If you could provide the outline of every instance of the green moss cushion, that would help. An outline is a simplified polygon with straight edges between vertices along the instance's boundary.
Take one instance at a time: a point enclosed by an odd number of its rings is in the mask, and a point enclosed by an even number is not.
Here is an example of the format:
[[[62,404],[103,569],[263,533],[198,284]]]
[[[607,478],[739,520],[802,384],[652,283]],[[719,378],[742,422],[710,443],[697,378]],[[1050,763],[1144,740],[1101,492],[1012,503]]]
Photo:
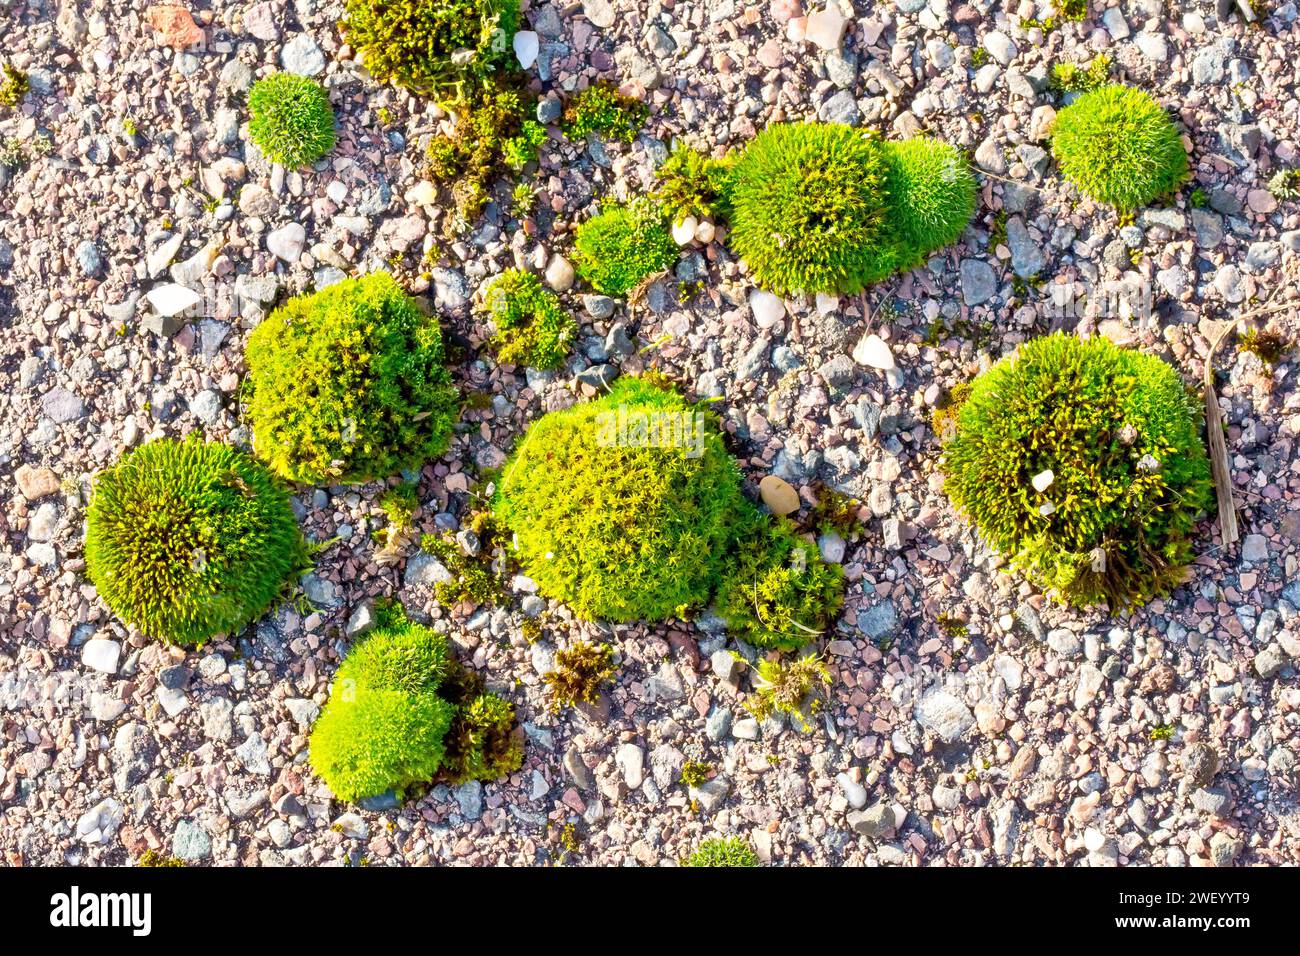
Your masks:
[[[1116,83],[1084,94],[1058,114],[1052,132],[1051,147],[1064,176],[1094,200],[1112,205],[1121,211],[1135,209],[1177,189],[1188,176],[1188,160],[1181,138],[1166,112],[1144,91]]]
[[[469,79],[483,76],[511,61],[511,41],[519,22],[519,0],[347,0],[342,29],[345,40],[360,53],[366,69],[378,83],[392,82],[423,93],[448,94]]]
[[[713,418],[674,394],[640,378],[623,378],[605,398],[546,415],[532,425],[503,470],[496,501],[497,513],[517,537],[519,562],[547,596],[564,601],[583,617],[620,621],[662,619],[707,601],[718,581],[743,503],[739,472],[723,445]],[[643,443],[642,422],[677,428],[687,421],[687,437],[673,446]]]
[[[715,603],[719,615],[727,621],[728,631],[760,649],[795,650],[820,637],[831,625],[842,603],[843,575],[841,567],[823,563],[817,545],[796,534],[789,519],[773,518],[755,511],[737,537],[735,560],[724,576]]]
[[[256,453],[282,478],[303,482],[360,482],[386,477],[404,468],[416,468],[445,452],[458,410],[458,395],[444,366],[444,349],[437,320],[425,315],[386,272],[343,281],[314,294],[296,297],[272,313],[251,335],[246,349],[248,406]]]
[[[956,416],[955,434],[944,447],[945,487],[951,499],[984,537],[1041,588],[1053,589],[1069,604],[1127,606],[1160,594],[1184,580],[1191,556],[1190,535],[1198,516],[1211,503],[1211,475],[1202,442],[1199,406],[1173,368],[1156,356],[1120,349],[1103,338],[1081,339],[1060,334],[1033,340],[977,378]]]
[[[105,602],[121,618],[152,637],[180,644],[199,644],[215,636],[238,631],[266,611],[308,565],[306,547],[286,495],[263,466],[227,445],[195,441],[158,440],[126,453],[118,463],[97,476],[86,520],[86,572]]]

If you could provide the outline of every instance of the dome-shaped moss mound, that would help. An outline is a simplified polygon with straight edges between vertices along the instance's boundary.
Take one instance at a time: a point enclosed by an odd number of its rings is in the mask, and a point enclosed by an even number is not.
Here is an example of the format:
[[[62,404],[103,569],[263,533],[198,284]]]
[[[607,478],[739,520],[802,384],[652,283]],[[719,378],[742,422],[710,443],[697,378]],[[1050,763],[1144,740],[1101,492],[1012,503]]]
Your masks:
[[[314,294],[296,297],[274,312],[250,335],[246,351],[249,418],[253,426],[255,451],[284,479],[305,482],[361,482],[386,477],[404,468],[417,468],[446,451],[459,400],[444,364],[444,351],[438,323],[423,313],[386,272],[343,281]]]
[[[932,252],[956,242],[962,235],[975,210],[976,183],[966,161],[954,147],[941,141],[925,137],[915,137],[904,141],[884,143],[887,165],[888,223],[895,240],[912,254],[901,258],[917,266]]]
[[[731,225],[730,246],[745,261],[758,285],[780,294],[796,292],[856,292],[881,271],[880,259],[889,243],[883,229],[886,164],[879,140],[865,132],[840,124],[801,123],[769,125],[747,145],[727,177],[726,204]]]
[[[1140,207],[1177,189],[1188,176],[1188,159],[1179,134],[1166,112],[1144,91],[1114,83],[1084,94],[1058,114],[1051,135],[1052,150],[1065,177],[1091,198],[1124,211]]]
[[[817,546],[796,534],[792,524],[785,518],[772,519],[754,509],[737,535],[734,561],[725,574],[715,602],[718,614],[727,622],[729,631],[757,648],[795,650],[816,639],[832,624],[842,602],[843,574],[840,566],[823,563]]]
[[[347,0],[342,29],[346,41],[361,54],[366,69],[379,83],[392,82],[423,93],[444,92],[462,82],[483,76],[495,67],[511,63],[511,41],[519,22],[519,0]]]
[[[496,779],[520,767],[523,748],[515,727],[514,708],[506,701],[484,691],[480,677],[453,661],[445,637],[407,619],[398,606],[376,608],[377,627],[353,647],[336,673],[330,698],[313,728],[309,745],[309,762],[338,798],[350,802],[391,790],[400,795],[415,786],[443,779],[457,784],[470,779]]]
[[[770,125],[746,146],[725,177],[723,207],[731,223],[730,244],[746,262],[757,284],[776,293],[853,293],[896,272],[920,264],[930,253],[960,237],[974,209],[975,183],[966,163],[954,148],[923,136],[898,143],[882,141],[874,134],[839,124],[801,123]]]
[[[291,167],[297,167],[314,163],[332,149],[335,143],[335,117],[327,92],[319,83],[310,78],[287,73],[277,73],[256,82],[249,93],[249,136],[272,162]]]
[[[671,268],[678,258],[678,249],[669,232],[663,215],[654,203],[642,198],[623,206],[611,206],[580,225],[575,233],[575,264],[577,273],[599,293],[611,296],[624,296],[649,276]]]
[[[519,562],[547,596],[567,602],[580,616],[618,621],[662,619],[707,601],[718,581],[744,500],[738,470],[723,445],[712,416],[644,379],[623,378],[605,398],[546,415],[533,424],[503,470],[496,501],[498,514],[517,537]]]
[[[953,503],[972,520],[979,533],[1039,587],[1056,590],[1064,601],[1078,605],[1101,603],[1122,608],[1165,592],[1185,579],[1193,524],[1211,500],[1211,474],[1201,442],[1199,408],[1174,370],[1158,357],[1120,349],[1101,337],[1085,340],[1060,334],[1031,341],[977,378],[956,415],[955,435],[944,446],[945,487]]]
[[[760,863],[757,854],[746,840],[740,837],[713,838],[703,841],[687,860],[687,865],[691,867],[758,867]]]
[[[132,451],[97,477],[87,516],[85,557],[88,576],[104,600],[117,615],[149,636],[184,645],[199,644],[217,635],[237,631],[265,612],[293,577],[308,567],[306,548],[287,497],[264,467],[232,448],[215,442],[157,440]]]

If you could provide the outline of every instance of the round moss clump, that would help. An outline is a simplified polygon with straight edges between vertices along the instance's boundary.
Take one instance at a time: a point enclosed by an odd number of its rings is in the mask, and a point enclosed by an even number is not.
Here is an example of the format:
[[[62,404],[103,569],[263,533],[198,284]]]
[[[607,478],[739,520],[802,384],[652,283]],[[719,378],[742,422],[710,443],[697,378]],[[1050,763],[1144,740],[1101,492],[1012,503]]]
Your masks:
[[[544,594],[567,603],[583,618],[619,621],[663,619],[707,602],[718,581],[743,503],[739,472],[723,445],[713,418],[672,392],[639,378],[622,378],[603,399],[550,413],[533,424],[504,468],[496,499],[497,513],[516,536],[518,561]]]
[[[309,78],[287,73],[278,73],[255,82],[249,93],[249,136],[269,160],[290,167],[298,167],[313,164],[332,149],[335,143],[335,116],[326,91],[318,82]]]
[[[783,518],[772,520],[755,510],[737,536],[735,560],[724,577],[715,602],[718,614],[727,622],[728,631],[759,649],[796,650],[818,637],[832,624],[842,602],[843,574],[840,566],[823,563],[817,545],[797,535],[791,522]]]
[[[646,199],[638,199],[627,205],[609,207],[577,228],[575,238],[575,263],[577,273],[599,293],[611,296],[624,296],[648,277],[671,268],[677,260],[679,251],[657,206]]]
[[[887,165],[888,222],[895,239],[913,254],[907,258],[917,266],[932,252],[955,242],[961,237],[975,210],[976,183],[967,163],[955,148],[941,141],[926,137],[915,137],[904,141],[885,143]]]
[[[556,295],[544,287],[535,274],[511,268],[490,281],[483,292],[482,307],[491,319],[494,329],[493,340],[500,362],[546,370],[556,368],[563,363],[577,334],[577,323],[561,305]]]
[[[955,505],[972,521],[979,533],[1039,587],[1055,590],[1063,601],[1077,605],[1104,603],[1115,609],[1141,603],[1185,581],[1192,554],[1189,536],[1200,513],[1210,505],[1212,485],[1208,461],[1200,440],[1200,409],[1173,368],[1156,356],[1120,349],[1102,337],[1086,340],[1060,334],[1033,340],[977,378],[956,414],[955,433],[944,447],[945,488]]]
[[[884,186],[887,169],[880,141],[866,133],[841,124],[802,123],[769,125],[749,143],[731,169],[726,194],[732,248],[746,262],[757,284],[775,293],[844,293],[857,291],[892,268],[892,254],[884,231]]]
[[[362,54],[365,68],[378,83],[392,82],[422,93],[444,92],[468,79],[482,78],[496,66],[509,63],[511,41],[519,22],[519,0],[348,0],[342,28],[346,41]]]
[[[296,575],[308,568],[307,550],[286,495],[263,466],[225,444],[159,439],[127,453],[117,464],[98,475],[87,515],[85,557],[88,577],[113,612],[148,635],[181,645],[201,644],[214,636],[238,631],[266,611]]]
[[[1181,138],[1166,112],[1146,92],[1116,83],[1084,94],[1058,114],[1052,132],[1051,147],[1065,177],[1091,198],[1126,212],[1174,191],[1188,176],[1188,160]]]
[[[399,607],[377,607],[375,629],[355,644],[336,673],[331,694],[312,731],[308,754],[311,765],[340,800],[354,801],[393,790],[399,797],[413,787],[441,780],[459,784],[471,779],[494,780],[520,767],[523,745],[516,727],[514,708],[508,702],[484,691],[481,678],[452,660],[446,638],[408,619]]]
[[[458,410],[457,393],[443,364],[444,350],[437,322],[423,313],[386,272],[343,281],[311,295],[298,296],[273,312],[250,336],[246,350],[249,418],[253,426],[255,451],[284,479],[303,482],[361,482],[382,478],[406,468],[416,468],[445,452]]]
[[[748,842],[739,836],[728,838],[711,838],[703,841],[687,860],[687,865],[691,867],[756,867],[760,865],[759,858]]]

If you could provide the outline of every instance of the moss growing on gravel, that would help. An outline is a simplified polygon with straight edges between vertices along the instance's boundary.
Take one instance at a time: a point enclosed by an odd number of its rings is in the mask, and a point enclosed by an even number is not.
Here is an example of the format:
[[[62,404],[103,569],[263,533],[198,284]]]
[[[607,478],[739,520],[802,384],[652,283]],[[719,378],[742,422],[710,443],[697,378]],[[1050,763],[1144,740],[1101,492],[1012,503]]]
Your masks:
[[[1101,337],[1082,341],[1062,333],[1029,342],[976,379],[956,415],[956,432],[944,446],[945,486],[950,498],[988,540],[1037,586],[1055,591],[1061,600],[1074,605],[1104,604],[1121,609],[1164,593],[1187,578],[1193,525],[1212,500],[1210,469],[1201,441],[1200,409],[1173,368],[1156,356],[1122,350]]]
[[[887,223],[896,242],[908,250],[909,254],[900,257],[907,267],[920,265],[929,253],[956,242],[961,236],[974,213],[976,188],[975,180],[965,160],[955,148],[938,140],[924,137],[915,137],[904,141],[884,143],[887,170],[885,183],[888,196]]]
[[[691,867],[756,867],[761,864],[756,853],[747,841],[740,837],[713,838],[703,841],[687,860],[687,865]]]
[[[730,244],[747,264],[757,284],[776,293],[853,293],[900,270],[920,264],[928,254],[959,237],[974,208],[974,180],[959,153],[944,144],[921,138],[889,144],[870,133],[839,124],[801,123],[770,125],[745,147],[727,177],[724,207],[731,224]]]
[[[0,106],[15,108],[19,105],[30,89],[30,81],[26,73],[6,63],[3,67],[3,80],[0,84]]]
[[[549,414],[534,423],[504,468],[496,499],[497,514],[516,536],[518,561],[546,596],[566,602],[583,618],[619,621],[664,619],[706,602],[719,582],[743,504],[739,472],[723,445],[714,417],[676,395],[639,378],[622,378],[603,398]]]
[[[648,199],[642,198],[625,205],[610,206],[578,227],[575,238],[575,265],[577,273],[598,292],[610,296],[622,296],[629,293],[648,277],[671,268],[678,258],[678,248],[669,232],[661,210]]]
[[[524,87],[522,74],[510,74],[491,78],[470,86],[445,105],[455,118],[452,131],[434,134],[427,149],[427,174],[434,183],[449,191],[455,215],[446,217],[446,233],[454,233],[478,217],[489,200],[492,183],[499,178],[521,170],[535,158],[546,137],[545,128],[533,118],[535,99]]]
[[[287,73],[277,73],[260,80],[252,86],[249,95],[249,136],[267,158],[276,163],[291,167],[309,166],[334,148],[335,140],[335,117],[327,92],[318,82],[309,78]]]
[[[353,801],[392,790],[401,796],[414,787],[441,779],[457,783],[472,779],[495,779],[517,769],[522,758],[522,744],[514,728],[514,709],[508,702],[483,691],[480,677],[453,661],[445,637],[407,619],[399,607],[378,607],[376,629],[355,644],[336,673],[330,697],[313,728],[308,748],[311,765],[340,800]]]
[[[97,477],[86,520],[86,572],[105,602],[120,617],[150,636],[181,645],[201,644],[214,636],[238,631],[266,611],[308,565],[307,549],[286,495],[263,466],[223,444],[162,439],[133,450]]]
[[[512,60],[511,41],[519,22],[519,0],[347,0],[342,29],[345,40],[360,53],[366,69],[378,83],[392,82],[421,93],[446,96],[478,80]]]
[[[679,143],[655,172],[657,185],[650,195],[660,206],[671,223],[679,223],[687,218],[710,219],[717,215],[717,209],[724,187],[727,163],[706,156],[683,143]]]
[[[575,706],[582,703],[593,704],[597,702],[601,686],[612,678],[615,672],[613,648],[606,644],[597,644],[587,641],[578,641],[557,651],[554,668],[541,676],[549,689],[552,697],[552,710]]]
[[[1084,94],[1058,114],[1051,134],[1051,146],[1063,175],[1090,198],[1127,212],[1173,192],[1188,178],[1188,160],[1179,132],[1164,110],[1145,91],[1113,83]]]
[[[416,468],[445,451],[458,410],[458,397],[444,364],[444,350],[438,322],[423,313],[386,272],[344,281],[313,294],[296,297],[274,312],[251,334],[246,351],[249,418],[253,426],[256,453],[285,479],[304,482],[361,482],[386,477],[402,469]]]
[[[557,368],[567,357],[578,330],[576,321],[561,305],[557,296],[544,287],[536,275],[517,269],[509,269],[488,282],[482,297],[482,307],[494,326],[493,341],[500,362],[547,370]]]
[[[729,632],[758,648],[794,650],[819,637],[833,621],[842,602],[843,574],[840,566],[823,563],[817,545],[798,535],[786,518],[771,519],[755,509],[736,538],[735,558],[724,577],[716,599],[717,612],[727,623]]]
[[[642,128],[648,116],[648,109],[641,101],[623,94],[611,83],[596,83],[575,95],[566,106],[563,117],[563,128],[565,135],[572,139],[582,139],[590,133],[594,133],[630,144]]]

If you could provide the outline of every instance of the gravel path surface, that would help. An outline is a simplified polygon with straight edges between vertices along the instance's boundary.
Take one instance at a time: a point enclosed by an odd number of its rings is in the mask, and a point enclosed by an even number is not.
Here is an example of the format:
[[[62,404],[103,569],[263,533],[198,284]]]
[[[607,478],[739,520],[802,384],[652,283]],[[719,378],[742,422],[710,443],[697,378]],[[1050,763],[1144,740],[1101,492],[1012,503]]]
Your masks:
[[[1034,333],[1081,327],[1165,356],[1197,382],[1207,350],[1204,323],[1295,295],[1300,255],[1300,205],[1268,193],[1272,173],[1300,163],[1297,4],[1270,0],[1262,24],[1217,19],[1213,3],[1093,2],[1086,21],[1027,28],[1035,2],[842,2],[843,23],[796,0],[601,0],[532,6],[524,15],[540,38],[536,88],[561,95],[606,76],[649,101],[651,120],[633,145],[567,142],[555,127],[542,155],[538,212],[524,228],[510,219],[509,184],[463,240],[443,242],[441,213],[419,175],[423,146],[441,118],[433,106],[368,79],[338,34],[341,2],[209,2],[191,7],[206,40],[179,53],[163,45],[140,5],[114,0],[0,0],[0,52],[31,77],[33,90],[16,110],[0,110],[0,140],[30,152],[26,167],[0,167],[0,667],[0,849],[6,862],[129,864],[147,849],[214,864],[660,864],[677,862],[708,834],[744,834],[772,864],[1252,864],[1300,862],[1300,809],[1297,805],[1300,495],[1298,366],[1224,349],[1217,364],[1244,540],[1225,550],[1206,520],[1190,582],[1129,616],[1063,610],[1000,570],[943,497],[929,413],[951,388]],[[827,710],[810,732],[748,719],[722,650],[732,646],[711,622],[601,628],[548,604],[540,642],[521,636],[523,592],[496,608],[439,608],[415,563],[380,567],[370,532],[380,526],[379,484],[302,490],[295,500],[307,535],[330,545],[293,601],[236,638],[188,654],[143,639],[111,616],[84,577],[83,522],[89,479],[130,445],[191,432],[247,444],[238,401],[245,339],[264,311],[287,294],[384,267],[437,307],[464,356],[453,372],[462,391],[479,395],[446,455],[420,474],[421,529],[455,528],[481,471],[499,466],[528,421],[593,391],[574,376],[601,363],[632,373],[652,363],[718,404],[751,490],[770,472],[791,481],[809,504],[821,482],[863,501],[859,540],[820,542],[829,557],[840,551],[849,583],[843,617],[823,642],[836,679]],[[679,268],[632,307],[565,293],[583,329],[569,367],[547,375],[496,365],[468,303],[483,279],[513,265],[543,268],[600,196],[642,192],[676,136],[720,153],[776,120],[815,117],[878,127],[893,137],[926,130],[970,151],[983,173],[978,214],[960,244],[860,297],[751,305],[752,286],[721,243],[686,248]],[[436,624],[516,707],[528,733],[525,766],[502,783],[438,788],[403,808],[339,805],[306,765],[306,737],[347,641],[346,620],[360,602],[386,594]],[[1041,134],[1058,99],[1047,90],[1047,67],[1098,53],[1177,114],[1205,203],[1151,207],[1126,226],[1059,179]],[[248,141],[244,95],[253,78],[281,67],[319,76],[340,120],[338,149],[313,169],[272,168]],[[559,644],[582,634],[616,637],[619,678],[601,707],[551,716],[541,678]],[[1068,314],[1053,287],[1088,293],[1119,277],[1153,292],[1150,321]],[[152,315],[143,294],[169,281],[211,290],[209,316],[175,326]],[[882,336],[897,367],[890,373],[854,360],[865,334]],[[678,782],[684,761],[708,762],[717,775],[696,792]],[[1300,311],[1265,315],[1273,328],[1300,336]],[[698,297],[679,302],[679,282],[704,282]]]

